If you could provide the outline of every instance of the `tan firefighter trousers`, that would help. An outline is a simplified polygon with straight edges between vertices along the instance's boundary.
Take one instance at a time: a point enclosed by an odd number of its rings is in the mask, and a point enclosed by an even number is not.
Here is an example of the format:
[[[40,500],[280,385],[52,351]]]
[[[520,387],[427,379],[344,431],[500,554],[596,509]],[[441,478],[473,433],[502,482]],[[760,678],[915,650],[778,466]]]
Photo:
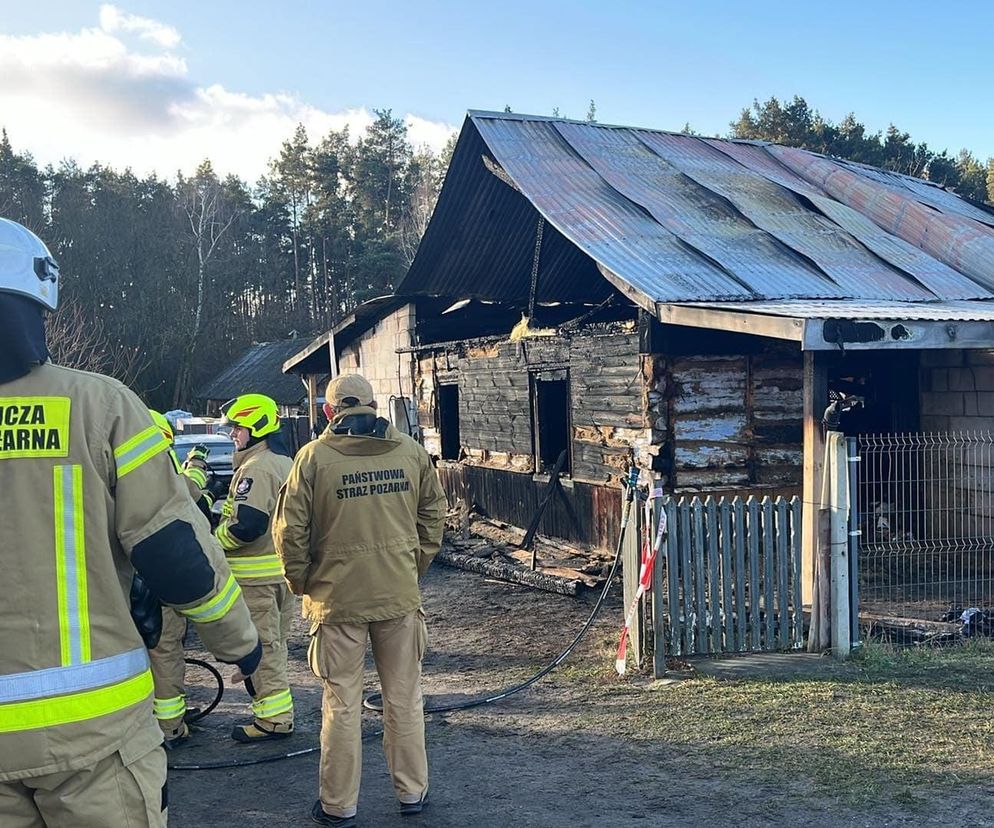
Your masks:
[[[293,724],[293,705],[288,680],[288,639],[296,605],[296,598],[290,592],[285,583],[254,585],[247,580],[240,583],[244,598],[259,634],[262,645],[262,658],[257,671],[252,674],[246,686],[253,698],[252,709],[255,720],[266,723],[288,726]]]
[[[382,690],[384,735],[383,746],[396,795],[401,802],[418,802],[427,791],[428,778],[421,680],[421,663],[428,643],[424,612],[420,609],[401,618],[367,623],[343,623],[314,625],[308,656],[311,669],[323,682],[320,776],[320,799],[326,813],[341,817],[356,815],[362,766],[361,719],[364,661],[367,638],[371,640],[374,659]]]
[[[115,753],[90,768],[0,783],[0,824],[5,828],[44,828],[48,826],[71,826],[75,828],[165,828],[167,821],[165,806],[166,760],[163,748],[157,748],[126,764],[120,753]]]
[[[186,712],[185,687],[185,668],[183,640],[186,629],[186,619],[171,607],[162,606],[162,628],[159,642],[149,653],[154,681],[154,694],[153,705],[155,716],[166,739],[170,739],[180,734]]]

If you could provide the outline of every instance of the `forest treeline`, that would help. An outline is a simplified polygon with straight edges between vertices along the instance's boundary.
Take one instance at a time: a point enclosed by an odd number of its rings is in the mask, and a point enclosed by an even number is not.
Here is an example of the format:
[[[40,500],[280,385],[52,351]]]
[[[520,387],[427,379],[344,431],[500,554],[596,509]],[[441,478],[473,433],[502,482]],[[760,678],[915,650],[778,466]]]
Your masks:
[[[16,148],[5,131],[0,138],[0,215],[26,224],[49,244],[64,274],[63,310],[51,320],[54,356],[61,362],[119,375],[158,407],[190,406],[196,388],[217,374],[251,342],[320,334],[364,300],[389,292],[404,274],[428,222],[454,146],[454,138],[441,153],[411,146],[404,122],[387,110],[377,110],[374,122],[357,136],[345,129],[311,137],[301,126],[279,147],[264,176],[252,185],[234,176],[219,177],[208,159],[191,175],[141,177],[100,163],[84,169],[72,161],[41,168],[27,149]],[[981,160],[965,149],[955,156],[935,151],[893,126],[881,133],[870,132],[852,114],[833,124],[797,96],[791,101],[757,101],[730,124],[729,137],[762,139],[813,150],[932,180],[978,202],[990,201],[994,193],[994,159]],[[596,118],[593,100],[587,118]]]

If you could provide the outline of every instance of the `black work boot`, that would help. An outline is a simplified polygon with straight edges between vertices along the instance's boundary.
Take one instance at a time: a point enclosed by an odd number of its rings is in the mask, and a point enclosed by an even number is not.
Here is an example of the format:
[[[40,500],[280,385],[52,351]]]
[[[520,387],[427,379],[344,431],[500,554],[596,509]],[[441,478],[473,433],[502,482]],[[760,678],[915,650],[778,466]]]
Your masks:
[[[411,803],[400,802],[400,812],[402,816],[420,814],[427,802],[428,795],[426,791],[418,801]]]
[[[355,828],[356,821],[354,816],[346,817],[340,817],[325,813],[324,809],[321,805],[320,798],[311,809],[311,819],[319,825],[329,825],[335,828]]]
[[[247,724],[234,726],[231,735],[234,740],[243,743],[249,743],[289,738],[293,732],[293,725],[268,723],[264,724],[256,719]]]

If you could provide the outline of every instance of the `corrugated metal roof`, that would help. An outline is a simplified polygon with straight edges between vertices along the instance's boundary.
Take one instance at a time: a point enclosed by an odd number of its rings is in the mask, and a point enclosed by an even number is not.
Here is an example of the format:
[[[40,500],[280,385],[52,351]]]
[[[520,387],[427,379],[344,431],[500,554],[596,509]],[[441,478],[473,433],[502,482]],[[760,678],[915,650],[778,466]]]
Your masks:
[[[200,388],[195,395],[198,399],[226,401],[241,394],[252,393],[262,393],[285,405],[297,404],[307,396],[299,376],[284,374],[282,370],[283,363],[308,343],[304,337],[281,341],[255,344],[250,347],[223,372]]]
[[[881,319],[901,321],[994,321],[994,302],[978,301],[956,301],[921,303],[863,300],[853,301],[810,302],[785,300],[737,303],[718,302],[698,303],[680,303],[680,306],[693,307],[805,319]]]
[[[470,112],[463,129],[434,215],[415,260],[397,292],[518,302],[527,301],[538,216],[547,220],[539,267],[538,299],[568,301],[605,297],[610,289],[601,271],[643,306],[704,300],[753,303],[758,300],[884,300],[895,304],[994,298],[994,215],[930,183],[799,150],[756,142],[733,141],[516,114]]]

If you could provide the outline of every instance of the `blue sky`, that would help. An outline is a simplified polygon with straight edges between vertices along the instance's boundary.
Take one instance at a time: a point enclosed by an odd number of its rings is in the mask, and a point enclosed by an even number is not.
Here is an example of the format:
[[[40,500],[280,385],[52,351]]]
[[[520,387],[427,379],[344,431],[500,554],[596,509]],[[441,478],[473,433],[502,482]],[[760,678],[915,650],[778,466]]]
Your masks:
[[[994,67],[994,3],[841,1],[830,4],[713,2],[551,2],[512,0],[499,4],[383,0],[267,3],[223,0],[156,2],[120,0],[109,10],[86,0],[19,3],[3,0],[0,18],[0,118],[18,149],[32,150],[43,162],[67,156],[169,172],[193,165],[204,153],[248,179],[258,175],[297,119],[313,133],[348,122],[360,130],[374,107],[389,107],[410,121],[415,138],[437,146],[470,108],[499,109],[509,103],[515,111],[583,117],[593,97],[600,121],[678,129],[688,120],[700,132],[725,134],[730,120],[754,98],[802,96],[833,121],[851,111],[873,131],[893,123],[937,149],[969,148],[981,157],[994,156],[994,112],[987,89]]]

